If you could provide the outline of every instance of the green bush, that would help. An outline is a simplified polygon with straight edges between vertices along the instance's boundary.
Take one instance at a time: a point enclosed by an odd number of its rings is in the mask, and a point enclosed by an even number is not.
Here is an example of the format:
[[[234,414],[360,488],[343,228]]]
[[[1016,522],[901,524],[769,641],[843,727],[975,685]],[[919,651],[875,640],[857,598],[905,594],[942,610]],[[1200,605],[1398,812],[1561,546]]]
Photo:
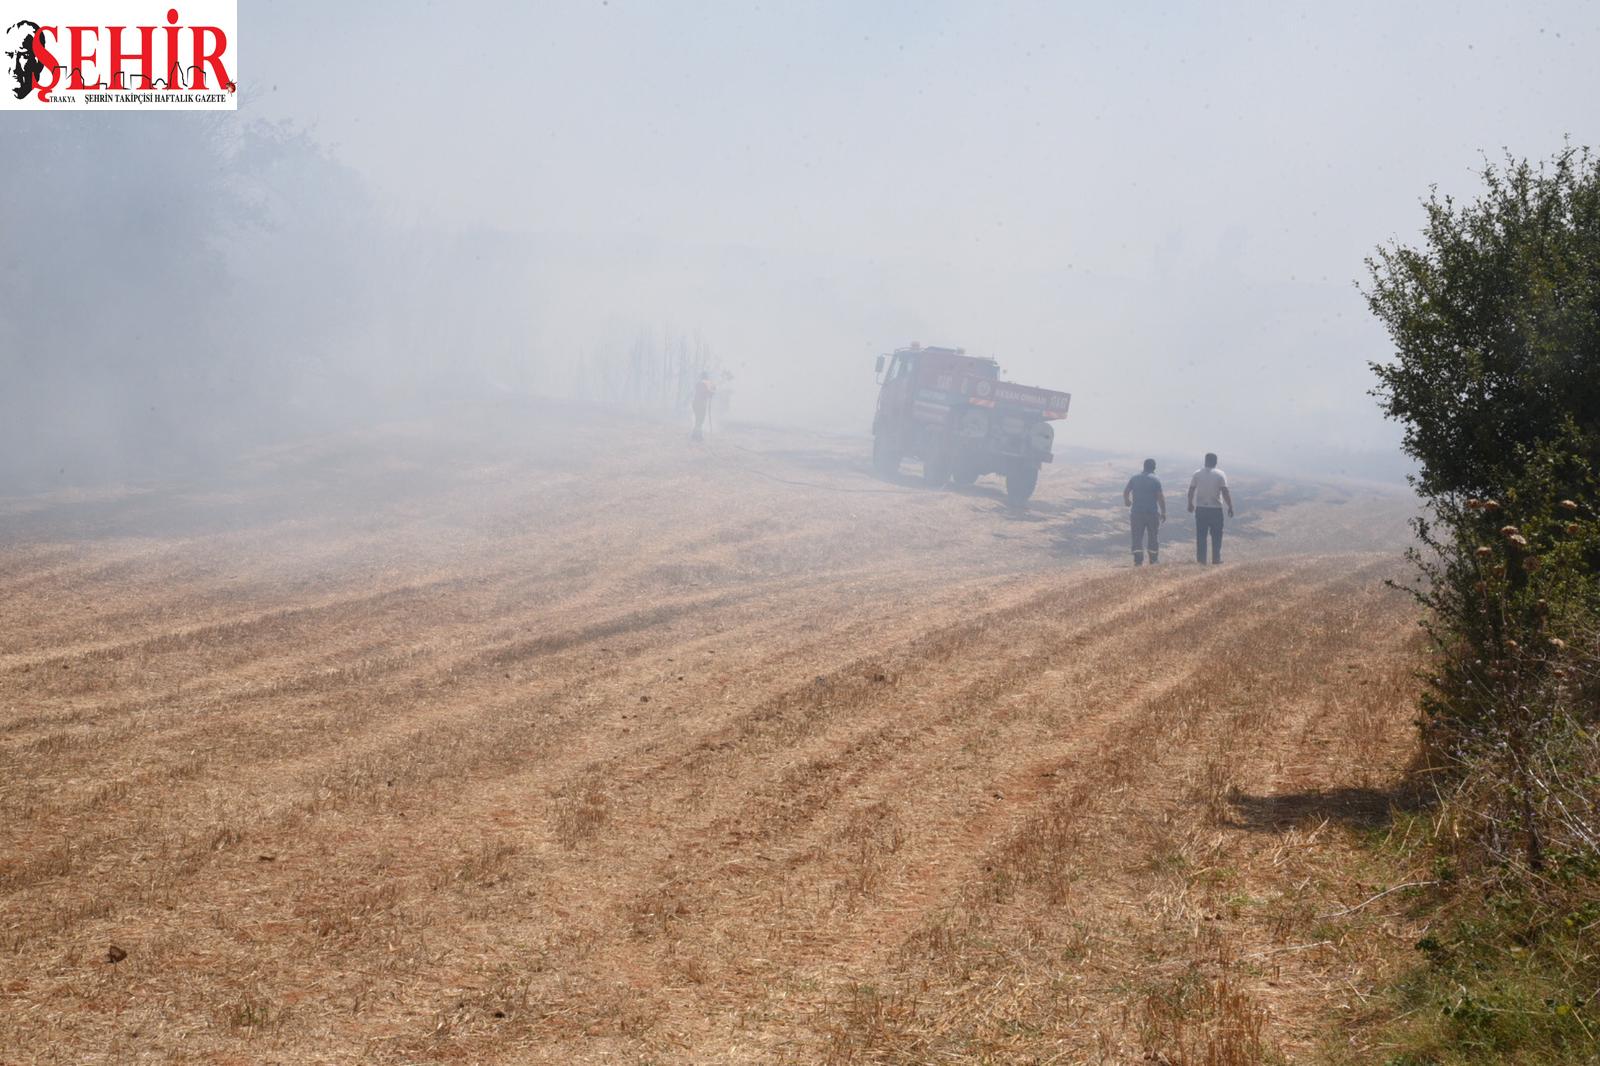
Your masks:
[[[1482,197],[1466,205],[1434,194],[1423,204],[1427,217],[1422,247],[1385,245],[1369,261],[1368,303],[1394,340],[1394,360],[1372,365],[1380,381],[1376,393],[1386,414],[1405,425],[1405,450],[1420,461],[1419,488],[1430,498],[1488,494],[1521,481],[1516,448],[1559,443],[1591,468],[1600,463],[1600,160],[1585,149],[1566,149],[1542,165],[1508,159],[1503,167],[1484,165]]]
[[[1414,554],[1422,579],[1413,590],[1428,608],[1427,625],[1437,652],[1422,703],[1422,730],[1430,771],[1445,774],[1475,815],[1456,839],[1496,864],[1515,862],[1533,871],[1544,871],[1552,859],[1583,866],[1600,863],[1600,820],[1595,783],[1600,764],[1600,583],[1594,562],[1600,555],[1600,522],[1590,505],[1577,501],[1599,498],[1591,471],[1577,469],[1569,453],[1548,445],[1522,464],[1523,482],[1495,497],[1434,500],[1432,521],[1419,525],[1425,549]]]
[[[1431,766],[1473,812],[1464,846],[1493,863],[1542,872],[1558,854],[1582,865],[1600,850],[1595,802],[1600,607],[1600,487],[1594,473],[1600,462],[1600,161],[1587,150],[1568,148],[1543,165],[1513,160],[1483,168],[1484,193],[1470,204],[1430,195],[1422,247],[1388,245],[1370,261],[1369,304],[1395,343],[1393,361],[1374,365],[1383,410],[1406,425],[1405,449],[1420,462],[1416,484],[1430,513],[1420,524],[1419,580],[1414,590],[1425,605],[1438,656],[1422,708],[1423,735]]]
[[[1421,703],[1422,773],[1441,802],[1425,816],[1435,887],[1417,966],[1390,991],[1394,1015],[1380,1038],[1394,1064],[1600,1062],[1600,480],[1600,163],[1585,150],[1567,150],[1540,168],[1521,161],[1485,169],[1485,195],[1471,205],[1430,197],[1423,248],[1382,248],[1373,262],[1369,301],[1396,344],[1395,360],[1375,367],[1384,410],[1406,424],[1405,448],[1421,465],[1415,482],[1426,503],[1412,591],[1424,606],[1434,650]]]

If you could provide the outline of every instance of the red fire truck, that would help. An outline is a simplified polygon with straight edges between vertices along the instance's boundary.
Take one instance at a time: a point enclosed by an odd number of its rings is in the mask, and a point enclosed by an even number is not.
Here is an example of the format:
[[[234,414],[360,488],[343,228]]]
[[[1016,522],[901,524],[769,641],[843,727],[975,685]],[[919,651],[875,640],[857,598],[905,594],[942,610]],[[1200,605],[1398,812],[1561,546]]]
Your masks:
[[[1000,381],[999,366],[993,359],[970,356],[961,348],[924,347],[916,343],[877,358],[880,389],[873,426],[875,470],[886,478],[895,475],[903,458],[920,458],[924,483],[937,489],[952,479],[959,485],[971,485],[984,474],[997,473],[1005,477],[1008,500],[1017,507],[1028,501],[1036,486],[1041,463],[1052,462],[1053,421],[1066,418],[1071,394]]]

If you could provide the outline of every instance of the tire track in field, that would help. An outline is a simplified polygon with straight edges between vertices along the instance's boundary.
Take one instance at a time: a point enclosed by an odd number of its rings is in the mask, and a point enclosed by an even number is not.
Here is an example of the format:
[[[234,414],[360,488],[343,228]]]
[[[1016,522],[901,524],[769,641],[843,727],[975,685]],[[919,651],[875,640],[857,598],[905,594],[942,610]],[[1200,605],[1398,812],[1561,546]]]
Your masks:
[[[990,851],[1004,848],[1014,833],[1062,783],[1082,785],[1093,781],[1096,765],[1120,761],[1134,751],[1149,752],[1135,767],[1134,777],[1116,786],[1136,794],[1152,806],[1165,798],[1178,799],[1173,790],[1155,782],[1183,781],[1172,773],[1173,756],[1188,747],[1149,743],[1157,713],[1185,690],[1214,684],[1195,677],[1195,666],[1215,663],[1214,649],[1259,635],[1287,644],[1295,630],[1284,625],[1306,615],[1307,604],[1320,602],[1331,593],[1361,582],[1360,576],[1320,573],[1312,581],[1301,578],[1278,585],[1292,593],[1243,625],[1209,635],[1208,643],[1162,664],[1162,675],[1130,703],[1101,705],[1089,717],[1090,729],[1048,749],[993,782],[993,803],[984,804],[975,815],[948,820],[933,835],[952,845],[901,877],[903,894],[858,923],[854,935],[828,948],[833,958],[874,958],[900,947],[899,938],[915,921],[947,904],[964,887],[981,879],[975,873],[990,861]],[[1097,796],[1086,788],[1078,798],[1080,817],[1086,822],[1097,807]],[[1189,722],[1184,728],[1191,733],[1216,724],[1212,722]],[[1209,612],[1199,611],[1184,621],[1196,621]]]
[[[197,779],[215,762],[228,765],[231,806],[250,807],[253,794],[282,791],[283,779],[301,783],[299,791],[325,787],[325,767],[400,760],[403,751],[454,737],[460,717],[509,711],[535,697],[519,694],[510,698],[457,699],[443,708],[426,699],[410,699],[398,713],[386,705],[381,693],[370,694],[362,713],[345,712],[336,719],[340,734],[301,728],[267,740],[241,731],[241,723],[225,708],[185,731],[162,734],[175,762],[184,760],[182,777]],[[673,624],[710,602],[727,606],[730,596],[714,594],[700,601],[670,603],[566,631],[552,630],[536,650],[522,640],[510,644],[524,654],[565,652],[581,657],[584,647],[625,633],[634,639],[654,628]],[[34,838],[53,838],[80,808],[58,796],[50,819],[38,818],[6,828],[27,830],[30,835],[9,842],[14,853],[27,853]],[[103,851],[122,834],[123,827],[76,842],[79,851]],[[196,789],[192,799],[216,821],[230,820],[205,790]],[[541,694],[551,700],[569,696],[580,683],[564,671],[557,673],[557,692]],[[495,660],[493,651],[471,650],[461,659],[469,668],[485,661],[498,672],[504,663]],[[425,675],[448,674],[456,664],[431,657],[421,662]],[[162,799],[160,809],[169,820],[182,820],[182,805],[169,796]],[[85,784],[88,806],[102,806],[94,797],[118,779]],[[23,867],[12,870],[5,880],[13,886],[30,884],[36,879]],[[151,782],[166,780],[159,765],[143,774]],[[49,870],[57,861],[48,854],[38,865]],[[743,599],[758,598],[760,591],[745,591]],[[206,745],[198,760],[192,753]],[[593,685],[592,676],[580,684]],[[120,797],[125,812],[131,807]],[[461,686],[470,698],[471,687]]]
[[[597,842],[598,852],[579,855],[562,868],[569,870],[561,877],[586,886],[584,912],[593,920],[605,920],[606,916],[616,917],[651,906],[651,896],[660,883],[649,874],[667,874],[660,880],[676,880],[690,889],[710,885],[727,890],[716,894],[714,901],[695,900],[693,893],[673,897],[688,909],[696,924],[717,925],[724,917],[716,911],[726,905],[738,912],[738,904],[743,904],[748,915],[771,911],[774,902],[762,895],[753,895],[738,886],[750,879],[751,869],[769,869],[762,865],[768,857],[759,852],[770,849],[770,840],[757,834],[744,835],[733,845],[711,848],[703,855],[683,846],[684,829],[680,828],[661,842],[661,848],[670,847],[673,855],[686,860],[670,871],[645,871],[645,876],[621,872],[616,866],[617,855],[606,851],[601,842]],[[864,790],[883,789],[883,779],[865,747],[853,747],[846,745],[832,751],[832,765],[843,778],[843,785],[834,796],[825,797],[824,807],[831,812],[844,806],[837,797],[859,797]],[[637,944],[631,950],[626,936],[621,937],[622,948],[610,949],[622,954],[601,953],[607,967],[621,967],[624,972],[649,972],[664,964],[668,969],[658,973],[659,981],[669,979],[673,960],[687,952],[693,956],[693,940],[674,940],[675,947],[666,962],[653,962],[654,941]],[[1255,587],[1235,587],[1239,600],[1248,600],[1253,595],[1265,594],[1295,575],[1278,573]],[[605,894],[596,896],[598,884],[588,872],[592,863],[604,863],[606,871]],[[705,1008],[724,993],[715,983],[693,1001]],[[774,956],[771,944],[753,943],[749,946],[766,960],[796,957],[791,953]],[[501,943],[517,941],[518,931],[500,924],[495,933]],[[649,839],[629,831],[633,826],[618,826],[618,832],[635,840]],[[1202,613],[1206,603],[1218,608],[1214,596],[1195,609],[1195,615]],[[806,850],[805,842],[795,842],[794,850]],[[572,965],[580,972],[585,969],[575,958]],[[934,662],[932,671],[942,673],[942,665]],[[629,868],[641,868],[636,855]],[[974,651],[987,651],[987,645],[979,645]],[[1261,626],[1270,625],[1270,619],[1262,619]],[[1212,585],[1212,592],[1227,592]],[[1003,634],[994,634],[995,639],[1002,639]],[[750,980],[763,980],[750,975]]]
[[[243,813],[230,816],[228,808],[246,812],[271,781],[270,791],[294,798],[331,792],[336,796],[370,788],[373,778],[401,776],[397,770],[413,766],[426,755],[421,785],[473,768],[479,776],[499,765],[508,769],[522,760],[523,752],[551,751],[558,743],[561,732],[582,736],[596,723],[560,717],[531,719],[517,711],[529,698],[515,697],[509,703],[491,690],[472,699],[458,699],[446,707],[419,706],[409,715],[385,720],[377,729],[365,718],[351,720],[349,739],[336,745],[324,739],[300,745],[320,753],[311,758],[268,758],[257,751],[252,759],[228,758],[230,791],[235,796],[220,810],[209,789],[191,788],[193,815],[183,814],[185,805],[166,798],[160,808],[163,821],[212,827],[231,838],[269,840],[284,824],[305,832],[304,802],[279,808],[263,825],[254,823]],[[706,601],[670,601],[648,612],[591,624],[587,632],[553,634],[539,647],[516,645],[517,655],[553,651],[626,635],[638,648],[580,681],[560,661],[550,663],[560,687],[543,697],[555,705],[589,695],[611,677],[614,689],[634,689],[637,681],[627,671],[628,658],[649,644],[653,629],[687,617],[702,622],[700,639],[720,639],[735,615],[716,616],[701,612]],[[79,838],[75,852],[115,854],[115,841],[151,831],[149,826],[110,825],[99,837]],[[794,649],[784,642],[772,640],[785,626],[768,612],[752,612],[757,628],[745,635],[751,646]],[[4,879],[11,892],[25,889],[40,879],[25,866],[8,871]],[[723,606],[761,601],[771,590],[711,594]],[[60,863],[54,854],[47,854],[36,865],[41,872],[52,870]],[[184,777],[200,778],[206,761],[185,767]],[[47,838],[54,832],[54,825],[36,823],[28,828]],[[473,660],[485,657],[503,666],[493,651],[473,652]],[[191,878],[204,870],[204,863],[184,871]],[[482,718],[494,724],[465,733]],[[102,876],[80,866],[78,875]],[[234,728],[226,719],[218,728]]]
[[[734,822],[747,828],[731,846],[724,840],[712,840],[702,850],[684,840],[697,832],[693,826],[675,827],[648,849],[657,855],[666,848],[681,861],[666,876],[691,885],[712,886],[723,903],[695,899],[694,892],[681,898],[692,911],[708,921],[712,912],[726,905],[728,895],[743,892],[738,886],[749,877],[748,870],[761,869],[767,859],[782,863],[782,854],[815,851],[816,844],[807,839],[772,841],[773,832],[762,832],[760,804],[769,803],[768,812],[777,816],[776,827],[786,832],[797,827],[786,815],[782,781],[771,793],[756,797],[754,812],[748,806],[739,814],[728,814],[713,824],[713,830]],[[835,740],[833,749],[822,757],[830,770],[827,795],[819,795],[808,807],[833,812],[838,797],[858,798],[861,791],[883,789],[883,774],[903,752],[891,744],[884,757],[891,761],[888,767],[879,765],[871,734],[882,727],[876,724],[867,727],[865,739],[858,730],[842,741]],[[627,875],[616,868],[617,855],[605,854],[604,861],[609,872],[606,897],[594,898],[592,884],[587,892],[586,910],[627,912],[631,904],[625,886],[647,900],[664,871],[646,869]],[[1232,594],[1242,599],[1265,592],[1293,579],[1293,574],[1274,574],[1257,585],[1233,588]],[[1019,678],[997,684],[992,677],[975,683],[990,695],[1016,687],[1015,680],[1025,685],[1034,672],[1028,670]],[[586,881],[587,862],[581,859],[571,865],[574,882]],[[636,825],[625,824],[619,814],[617,830],[637,839]],[[640,958],[629,956],[628,968],[635,969],[649,965]],[[971,649],[987,665],[987,645]],[[1206,604],[1217,605],[1213,598],[1197,605],[1193,613],[1202,614]],[[945,676],[936,661],[930,675],[938,679]],[[652,784],[672,785],[664,776],[650,779]],[[776,849],[776,856],[750,854]],[[628,864],[638,871],[640,855]],[[732,908],[749,904],[748,894]],[[666,826],[642,834],[651,838]],[[1003,639],[1004,633],[991,633],[991,639]],[[681,773],[691,772],[689,767],[679,763]],[[511,934],[502,928],[498,934],[503,938]],[[913,640],[913,644],[927,639],[925,634]],[[704,772],[708,767],[698,766],[692,772]],[[726,865],[731,862],[742,865],[743,869]],[[1129,613],[1138,614],[1137,604]],[[594,845],[604,851],[602,841]]]
[[[698,826],[710,842],[736,822],[744,839],[797,830],[802,808],[815,812],[826,806],[817,795],[838,790],[830,775],[817,772],[823,765],[858,774],[881,749],[897,770],[909,760],[925,757],[929,739],[953,745],[983,726],[990,702],[1032,683],[1033,676],[1063,658],[1093,655],[1092,632],[1135,618],[1146,609],[1147,597],[1180,590],[1186,585],[1120,598],[1111,615],[1071,622],[1059,631],[1038,623],[1046,609],[1071,607],[1128,590],[1121,575],[1070,581],[1065,587],[1026,593],[1020,601],[924,632],[878,656],[852,661],[833,673],[782,692],[776,700],[754,706],[724,730],[692,738],[636,771],[607,765],[602,771],[614,790],[641,789],[657,804],[675,787],[674,779],[709,777],[719,782],[728,812]],[[1237,590],[1242,597],[1261,592],[1287,579],[1276,574],[1252,589]],[[890,686],[875,680],[886,672],[897,680]],[[1185,607],[1185,615],[1205,609],[1198,604]],[[1096,667],[1083,663],[1078,672],[1091,673]],[[934,735],[955,729],[954,739]]]
[[[1265,765],[1319,715],[1327,692],[1295,682],[1287,669],[1307,670],[1347,661],[1352,652],[1378,653],[1411,624],[1406,610],[1391,604],[1375,618],[1362,595],[1389,560],[1371,562],[1299,587],[1282,609],[1218,639],[1223,647],[1251,646],[1251,673],[1241,698],[1206,701],[1218,685],[1187,672],[1113,724],[1118,727],[1018,770],[1002,790],[1004,798],[954,837],[953,853],[971,858],[905,880],[913,895],[895,908],[896,921],[870,913],[843,950],[829,951],[817,977],[834,990],[854,981],[918,980],[911,945],[921,953],[946,940],[945,916],[958,912],[964,925],[990,929],[998,921],[979,916],[1008,909],[1046,862],[1076,865],[1093,875],[1071,884],[1069,914],[1094,915],[1093,941],[1115,956],[1138,944],[1170,944],[1163,956],[1120,972],[1116,964],[1088,963],[1072,978],[1084,992],[1111,999],[1120,983],[1177,980],[1197,963],[1194,944],[1163,926],[1175,920],[1200,926],[1212,918],[1202,900],[1186,901],[1187,890],[1164,887],[1174,875],[1143,864],[1151,858],[1136,841],[1146,827],[1166,838],[1225,833],[1207,826],[1204,804],[1195,793],[1196,771],[1227,740],[1226,754],[1243,744],[1242,758],[1229,757],[1233,780],[1260,789],[1249,768]],[[1251,949],[1270,957],[1283,946],[1262,928],[1219,922],[1204,933],[1231,939],[1235,955]],[[1277,841],[1235,831],[1227,857],[1209,860],[1249,868],[1249,856],[1275,851]],[[1258,988],[1266,1001],[1292,979],[1285,970],[1318,972],[1314,955],[1278,963],[1276,988]],[[1344,645],[1325,639],[1328,626],[1361,624],[1368,645]],[[1292,1007],[1273,1022],[1289,1029],[1308,1028]],[[1086,1027],[1079,1051],[1087,1055],[1106,1032]],[[1276,702],[1281,685],[1299,691],[1296,699]],[[1297,982],[1312,994],[1326,974]],[[1184,914],[1164,914],[1174,893]],[[1184,716],[1201,704],[1211,711],[1198,719]],[[1060,850],[1041,857],[1040,839]],[[1263,671],[1258,660],[1269,652],[1272,663]],[[1277,706],[1285,713],[1263,714],[1263,706]]]
[[[1126,678],[1107,674],[1093,656],[1097,644],[1130,639],[1113,621],[1140,613],[1136,607],[1090,623],[1108,631],[1095,642],[1077,646],[1065,683],[1097,681],[1076,700],[1072,739],[1020,768],[976,760],[962,776],[937,772],[988,727],[996,703],[1006,696],[1027,694],[1042,683],[1042,675],[1070,655],[1033,650],[1021,660],[1022,669],[1001,667],[970,682],[965,693],[950,698],[933,732],[919,728],[902,744],[893,739],[903,735],[894,721],[847,733],[801,769],[821,769],[820,775],[801,774],[799,783],[785,778],[721,825],[739,825],[734,846],[710,847],[714,858],[736,862],[752,876],[775,869],[792,878],[797,862],[816,867],[824,877],[842,827],[853,811],[895,801],[906,781],[940,779],[945,789],[935,815],[923,810],[881,877],[899,887],[888,904],[869,896],[852,901],[857,917],[832,933],[818,932],[814,951],[825,957],[850,956],[849,942],[878,943],[968,880],[981,859],[981,844],[1027,811],[1040,796],[1039,776],[1075,753],[1100,749],[1128,717],[1117,712],[1156,703],[1186,679],[1183,667],[1126,703]],[[1303,578],[1291,570],[1227,589],[1213,588],[1177,621],[1176,626],[1200,625],[1211,612],[1287,587],[1298,592]],[[987,746],[996,752],[1028,748],[1034,724],[1027,715],[1012,716],[1009,733],[994,737]],[[724,890],[729,909],[749,908],[751,888],[740,888],[738,874],[719,880],[689,878]],[[1264,630],[1298,601],[1251,624]],[[1179,662],[1200,662],[1209,649],[1203,644]],[[985,796],[985,800],[969,809],[965,796]],[[759,852],[772,863],[749,861],[751,851]],[[822,820],[812,831],[796,833],[819,816]],[[1148,634],[1145,642],[1158,645],[1163,636]],[[762,806],[771,812],[764,825]]]

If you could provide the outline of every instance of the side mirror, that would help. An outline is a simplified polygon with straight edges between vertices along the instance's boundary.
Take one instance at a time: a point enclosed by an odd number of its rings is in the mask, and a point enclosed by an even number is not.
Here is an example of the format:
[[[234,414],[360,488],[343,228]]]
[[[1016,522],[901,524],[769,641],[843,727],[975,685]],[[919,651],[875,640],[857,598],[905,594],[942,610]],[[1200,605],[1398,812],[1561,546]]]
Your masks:
[[[882,354],[877,356],[876,361],[875,372],[880,374],[884,371],[886,357]]]

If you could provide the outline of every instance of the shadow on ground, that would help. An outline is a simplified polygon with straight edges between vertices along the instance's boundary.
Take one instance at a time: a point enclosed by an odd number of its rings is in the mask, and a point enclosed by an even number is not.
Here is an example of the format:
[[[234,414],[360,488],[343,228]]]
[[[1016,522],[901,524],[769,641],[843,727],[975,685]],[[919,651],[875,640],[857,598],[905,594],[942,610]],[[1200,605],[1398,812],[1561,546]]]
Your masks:
[[[1227,798],[1234,816],[1224,823],[1232,828],[1264,832],[1277,832],[1310,822],[1328,821],[1353,828],[1368,829],[1387,825],[1396,813],[1417,809],[1420,801],[1414,791],[1405,788],[1379,789],[1356,787],[1342,787],[1259,795],[1254,795],[1235,789]]]

